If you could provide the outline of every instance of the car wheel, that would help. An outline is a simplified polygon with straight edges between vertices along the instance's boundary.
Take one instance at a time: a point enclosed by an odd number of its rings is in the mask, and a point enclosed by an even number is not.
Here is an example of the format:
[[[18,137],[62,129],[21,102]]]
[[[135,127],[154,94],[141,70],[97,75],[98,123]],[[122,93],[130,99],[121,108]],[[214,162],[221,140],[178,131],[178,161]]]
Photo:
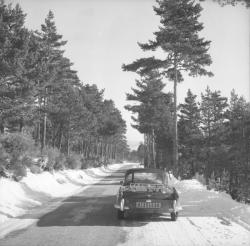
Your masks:
[[[118,210],[117,211],[117,218],[120,219],[124,219],[124,211]]]
[[[176,221],[178,217],[178,212],[171,212],[170,216],[171,214],[171,219],[172,221]]]
[[[120,219],[127,219],[129,216],[129,212],[125,210],[126,211],[117,210],[117,218]]]
[[[124,219],[128,219],[129,215],[129,213],[126,209],[124,212],[124,217],[123,215]]]

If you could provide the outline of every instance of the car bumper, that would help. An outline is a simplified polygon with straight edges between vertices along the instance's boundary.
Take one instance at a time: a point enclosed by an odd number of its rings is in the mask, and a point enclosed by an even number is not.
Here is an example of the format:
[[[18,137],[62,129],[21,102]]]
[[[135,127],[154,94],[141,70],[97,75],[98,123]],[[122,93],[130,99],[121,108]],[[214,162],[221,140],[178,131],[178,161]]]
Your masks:
[[[122,210],[121,206],[117,204],[116,204],[113,206],[117,209]],[[123,206],[125,207],[123,209],[127,210],[131,209],[127,206]]]
[[[176,212],[179,210],[177,209],[171,208],[163,209],[165,208],[157,209],[152,209],[136,208],[131,208],[127,206],[124,206],[123,210],[120,205],[115,204],[114,207],[115,208],[123,211],[124,210],[128,210],[132,212],[139,213],[167,213]]]
[[[125,203],[117,204],[114,205],[115,208],[121,210],[121,211],[128,210],[131,212],[140,213],[157,213],[161,214],[166,213],[178,212],[180,210],[180,206],[175,204],[175,201],[171,200],[166,201],[161,203],[162,204],[161,208],[137,208],[134,203],[127,204],[125,201]]]

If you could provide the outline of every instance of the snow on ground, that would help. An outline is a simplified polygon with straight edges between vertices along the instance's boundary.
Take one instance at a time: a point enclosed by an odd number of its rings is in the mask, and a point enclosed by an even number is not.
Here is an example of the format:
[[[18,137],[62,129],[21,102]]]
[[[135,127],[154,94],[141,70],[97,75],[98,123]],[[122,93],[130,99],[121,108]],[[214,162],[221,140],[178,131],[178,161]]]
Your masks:
[[[165,246],[169,245],[174,246],[211,246],[209,245],[218,246],[246,246],[250,245],[250,206],[245,204],[234,201],[228,194],[207,189],[197,179],[179,181],[171,174],[169,174],[169,183],[175,186],[180,196],[180,201],[182,209],[179,213],[179,217],[177,221],[173,222],[168,218],[164,217],[136,218],[126,221],[122,221],[121,225],[126,233],[126,238],[120,246],[128,246],[132,245],[141,246],[147,245],[158,246]],[[132,164],[128,165],[114,164],[107,167],[95,168],[84,170],[66,170],[53,173],[45,172],[41,174],[34,174],[30,173],[18,183],[4,178],[0,178],[0,238],[12,231],[24,228],[36,221],[28,216],[20,216],[24,214],[32,213],[32,208],[45,204],[48,210],[54,210],[60,203],[60,198],[76,193],[101,179],[116,170],[131,167],[136,167]],[[52,198],[59,198],[58,202],[48,203]],[[46,212],[42,208],[41,213]]]
[[[63,198],[69,196],[89,187],[87,186],[97,182],[104,177],[110,175],[110,173],[123,167],[124,166],[128,166],[129,164],[113,164],[106,167],[101,167],[82,170],[65,170],[52,173],[48,172],[44,172],[40,174],[34,174],[28,171],[27,177],[24,177],[19,183],[5,178],[0,178],[0,238],[2,237],[11,231],[19,229],[33,223],[34,220],[21,219],[20,221],[19,217],[27,213],[35,207],[43,205],[52,199],[59,198]]]
[[[25,208],[29,208],[35,206],[41,205],[42,204],[38,201],[34,200],[32,197],[28,196],[23,188],[23,185],[19,183],[9,180],[10,179],[1,178],[0,181],[0,198],[1,196],[0,203],[0,223],[4,222],[8,217],[14,217],[24,213],[25,212]]]
[[[195,179],[189,180],[184,180],[177,183],[176,186],[177,189],[180,194],[180,202],[183,210],[181,214],[190,215],[197,215],[202,216],[207,215],[211,215],[222,218],[227,218],[244,226],[245,228],[250,229],[250,205],[240,203],[232,199],[230,195],[224,192],[220,192],[212,190],[207,190],[205,186]]]
[[[225,225],[219,218],[213,217],[181,217],[175,222],[162,218],[136,219],[130,222],[124,222],[123,226],[127,236],[123,243],[119,244],[119,246],[143,246],[147,245],[156,246],[250,246],[250,232],[233,222],[229,225]]]

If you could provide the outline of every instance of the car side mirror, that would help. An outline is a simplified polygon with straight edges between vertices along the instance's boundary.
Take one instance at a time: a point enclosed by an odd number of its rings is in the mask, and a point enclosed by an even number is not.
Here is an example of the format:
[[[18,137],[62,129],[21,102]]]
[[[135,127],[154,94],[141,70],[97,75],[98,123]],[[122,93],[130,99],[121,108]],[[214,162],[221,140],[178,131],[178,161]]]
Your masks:
[[[123,179],[121,182],[120,180],[120,185],[123,185],[124,183]]]

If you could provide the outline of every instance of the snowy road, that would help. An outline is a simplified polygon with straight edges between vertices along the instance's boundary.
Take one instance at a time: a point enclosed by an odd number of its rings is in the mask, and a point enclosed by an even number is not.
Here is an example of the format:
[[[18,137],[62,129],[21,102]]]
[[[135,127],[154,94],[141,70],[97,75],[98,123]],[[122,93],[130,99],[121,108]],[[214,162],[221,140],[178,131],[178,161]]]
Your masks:
[[[116,212],[113,207],[116,192],[118,188],[119,181],[124,174],[120,171],[116,171],[98,183],[93,185],[79,193],[64,200],[58,207],[43,215],[38,219],[30,215],[23,216],[23,220],[34,220],[34,223],[27,228],[12,233],[0,241],[0,246],[49,246],[53,245],[78,246],[82,246],[86,245],[91,246],[111,246],[115,245],[124,246],[163,245],[178,246],[219,246],[228,245],[226,246],[250,245],[250,232],[247,227],[232,220],[230,216],[232,209],[229,205],[228,198],[214,192],[209,192],[202,189],[197,183],[192,181],[180,182],[177,187],[181,193],[182,205],[183,209],[177,222],[172,222],[168,217],[149,217],[137,216],[124,221],[118,221],[116,217]]]

